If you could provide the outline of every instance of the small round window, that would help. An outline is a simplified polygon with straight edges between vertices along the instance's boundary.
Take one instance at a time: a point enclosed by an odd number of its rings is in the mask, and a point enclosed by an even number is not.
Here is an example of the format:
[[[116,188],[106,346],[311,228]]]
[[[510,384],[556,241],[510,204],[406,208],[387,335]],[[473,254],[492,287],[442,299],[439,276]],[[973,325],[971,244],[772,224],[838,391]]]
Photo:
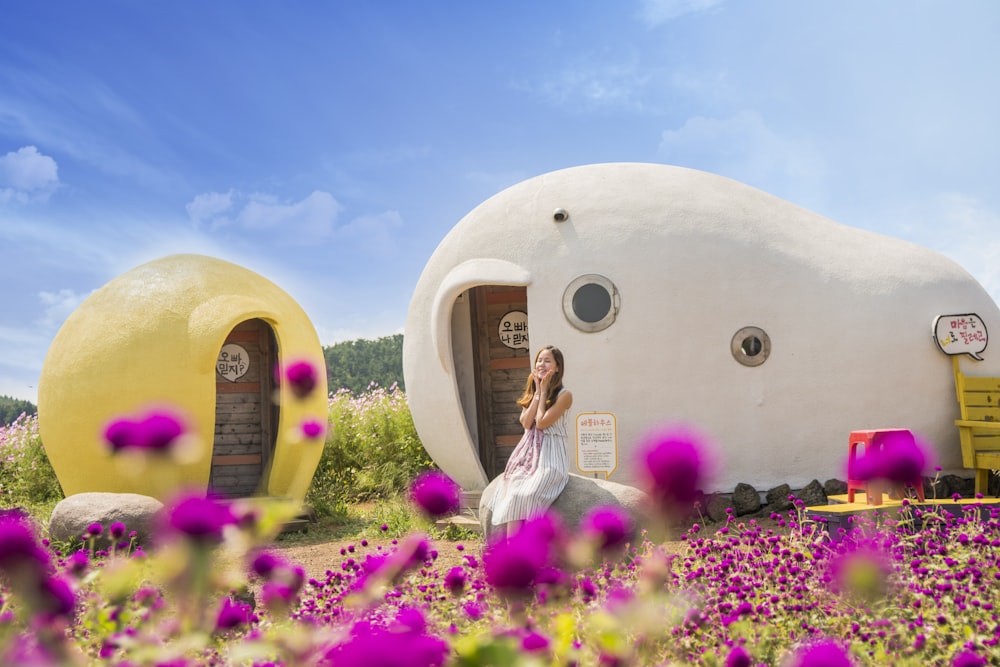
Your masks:
[[[596,274],[587,274],[574,279],[567,287],[563,296],[563,310],[569,322],[582,331],[589,332],[600,331],[610,326],[615,320],[619,307],[619,295],[613,283],[606,277]]]
[[[731,351],[734,358],[740,363],[746,366],[758,366],[764,363],[770,354],[771,342],[767,333],[758,327],[750,326],[738,330],[733,337],[731,343]]]

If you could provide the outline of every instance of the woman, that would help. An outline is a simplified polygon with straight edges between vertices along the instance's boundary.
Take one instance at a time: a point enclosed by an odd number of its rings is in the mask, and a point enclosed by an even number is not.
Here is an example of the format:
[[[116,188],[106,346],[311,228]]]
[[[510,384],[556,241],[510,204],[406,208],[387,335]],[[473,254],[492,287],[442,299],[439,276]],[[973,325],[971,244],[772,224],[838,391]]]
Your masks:
[[[522,407],[520,421],[526,432],[509,459],[500,484],[491,500],[492,524],[498,526],[506,524],[508,536],[514,532],[521,521],[541,514],[552,504],[564,488],[568,480],[568,468],[566,452],[566,416],[572,402],[572,394],[563,387],[564,356],[555,346],[545,346],[536,355],[533,369],[527,380],[525,390],[516,403]]]

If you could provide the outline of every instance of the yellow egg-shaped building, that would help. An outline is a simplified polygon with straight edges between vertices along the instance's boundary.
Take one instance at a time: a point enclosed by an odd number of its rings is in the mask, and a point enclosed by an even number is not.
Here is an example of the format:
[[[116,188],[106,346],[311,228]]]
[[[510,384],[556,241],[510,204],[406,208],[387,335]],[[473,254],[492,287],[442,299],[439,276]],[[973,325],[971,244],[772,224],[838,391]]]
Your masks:
[[[281,288],[260,275],[227,261],[184,253],[146,263],[114,279],[88,297],[64,323],[47,352],[39,383],[39,426],[44,447],[66,496],[93,491],[143,494],[165,499],[180,489],[200,489],[224,497],[269,496],[303,501],[321,455],[328,416],[325,361],[315,328],[301,307]],[[184,417],[189,435],[183,456],[159,456],[126,464],[121,454],[112,454],[103,434],[112,420],[134,417],[157,407],[171,409]],[[296,395],[274,370],[301,361],[309,361],[316,369],[316,388],[305,397]]]

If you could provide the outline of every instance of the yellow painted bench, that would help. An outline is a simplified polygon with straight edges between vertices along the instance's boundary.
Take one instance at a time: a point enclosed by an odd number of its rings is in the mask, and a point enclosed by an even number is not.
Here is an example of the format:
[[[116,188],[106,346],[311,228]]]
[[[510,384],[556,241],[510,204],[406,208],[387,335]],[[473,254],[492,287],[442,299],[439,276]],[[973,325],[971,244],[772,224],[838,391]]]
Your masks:
[[[1000,377],[967,376],[960,369],[957,355],[953,359],[956,394],[960,409],[960,419],[954,421],[959,430],[963,467],[975,470],[975,492],[986,496],[990,470],[1000,470]]]

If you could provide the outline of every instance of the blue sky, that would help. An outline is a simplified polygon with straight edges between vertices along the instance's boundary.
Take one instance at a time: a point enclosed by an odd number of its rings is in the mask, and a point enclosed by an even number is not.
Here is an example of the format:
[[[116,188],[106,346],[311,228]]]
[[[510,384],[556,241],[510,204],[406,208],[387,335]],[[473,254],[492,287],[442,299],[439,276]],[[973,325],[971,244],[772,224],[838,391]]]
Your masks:
[[[837,2],[690,0],[516,1],[507,3],[386,1],[369,3],[236,0],[145,2],[6,2],[0,28],[0,358],[0,393],[33,400],[46,349],[63,321],[94,289],[143,262],[182,251],[221,257],[261,273],[289,292],[311,316],[323,343],[401,333],[414,284],[437,244],[466,212],[505,187],[543,172],[581,164],[614,161],[658,162],[697,168],[732,177],[849,225],[903,238],[940,251],[959,262],[1000,301],[1000,4],[988,0],[948,3],[901,0]]]

